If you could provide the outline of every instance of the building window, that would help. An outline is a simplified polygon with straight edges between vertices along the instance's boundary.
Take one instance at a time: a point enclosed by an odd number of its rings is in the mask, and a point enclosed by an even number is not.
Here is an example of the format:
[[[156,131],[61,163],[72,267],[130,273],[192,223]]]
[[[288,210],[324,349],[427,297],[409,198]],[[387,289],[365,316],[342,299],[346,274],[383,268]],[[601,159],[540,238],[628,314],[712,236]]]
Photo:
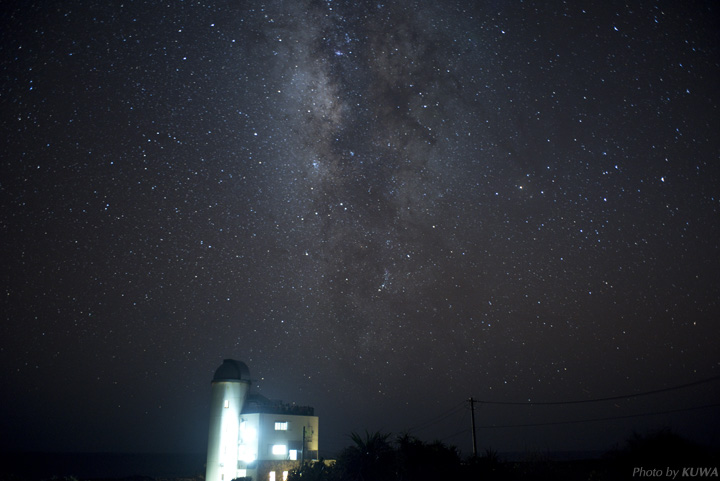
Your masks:
[[[269,481],[276,481],[275,471],[270,471],[269,474]]]
[[[284,422],[275,422],[275,430],[278,431],[287,431],[288,429],[288,422],[286,421]]]
[[[287,445],[277,444],[272,446],[272,451],[271,451],[273,455],[283,455],[287,454]]]
[[[229,408],[229,400],[225,400],[224,403],[224,408]]]
[[[298,451],[296,450],[290,450],[289,453],[290,460],[295,461],[297,460]]]
[[[282,476],[283,481],[287,481],[289,473],[288,471],[283,471]]]

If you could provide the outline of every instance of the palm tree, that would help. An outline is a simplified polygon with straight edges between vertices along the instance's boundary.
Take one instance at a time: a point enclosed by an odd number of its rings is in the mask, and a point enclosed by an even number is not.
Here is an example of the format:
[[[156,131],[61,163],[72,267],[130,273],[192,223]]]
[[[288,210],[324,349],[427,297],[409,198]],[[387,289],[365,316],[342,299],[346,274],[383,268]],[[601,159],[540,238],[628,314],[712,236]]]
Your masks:
[[[343,475],[342,479],[354,481],[387,481],[392,479],[394,474],[394,451],[388,442],[389,434],[382,434],[378,432],[371,434],[366,431],[364,438],[356,433],[351,433],[350,437],[355,445],[344,449],[339,456],[337,464]]]

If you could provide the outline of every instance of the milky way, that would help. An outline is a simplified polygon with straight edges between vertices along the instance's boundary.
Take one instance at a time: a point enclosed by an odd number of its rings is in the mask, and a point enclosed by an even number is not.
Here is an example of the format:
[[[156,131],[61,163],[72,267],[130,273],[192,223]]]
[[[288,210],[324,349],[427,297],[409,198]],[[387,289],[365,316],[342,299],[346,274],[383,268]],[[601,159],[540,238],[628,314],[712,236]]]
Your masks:
[[[359,337],[361,350],[387,349],[403,331],[404,317],[421,305],[411,309],[412,300],[431,293],[439,276],[437,256],[444,256],[451,250],[452,239],[443,239],[439,216],[456,179],[444,179],[453,168],[452,151],[462,144],[446,137],[440,116],[453,112],[452,106],[441,105],[456,89],[447,62],[426,63],[434,57],[426,50],[437,50],[430,35],[417,35],[419,13],[411,12],[411,18],[399,20],[392,12],[386,13],[385,22],[378,24],[378,17],[362,11],[349,19],[335,13],[327,19],[327,9],[310,10],[302,24],[317,25],[317,31],[298,33],[302,26],[280,28],[273,40],[295,46],[279,53],[281,70],[276,77],[290,80],[281,87],[289,92],[288,113],[298,140],[291,141],[291,150],[302,144],[302,155],[294,166],[298,173],[287,212],[300,221],[299,237],[311,245],[300,254],[308,258],[300,265],[298,282],[312,282],[325,291],[320,322],[342,323],[348,342]]]
[[[561,2],[240,2],[107,5],[86,0],[54,8],[35,5],[9,7],[2,26],[2,125],[5,132],[2,181],[3,311],[0,388],[5,399],[1,426],[22,449],[56,449],[61,442],[70,450],[201,451],[205,443],[210,377],[224,357],[245,360],[263,395],[315,406],[328,450],[342,446],[350,430],[406,431],[446,412],[450,417],[416,434],[468,447],[468,409],[457,408],[467,398],[513,402],[591,399],[669,387],[718,375],[719,205],[718,13],[712,2],[569,5]],[[601,436],[574,430],[487,431],[480,443],[504,449],[535,447],[604,449],[635,428],[671,423],[700,439],[712,432],[702,410],[611,425]],[[480,410],[479,421],[487,425],[627,415],[691,407],[719,400],[717,383],[665,397],[597,405],[574,411]],[[128,426],[140,423],[151,431],[140,440]],[[51,412],[42,409],[48,396],[59,400]],[[102,431],[98,419],[113,419]]]

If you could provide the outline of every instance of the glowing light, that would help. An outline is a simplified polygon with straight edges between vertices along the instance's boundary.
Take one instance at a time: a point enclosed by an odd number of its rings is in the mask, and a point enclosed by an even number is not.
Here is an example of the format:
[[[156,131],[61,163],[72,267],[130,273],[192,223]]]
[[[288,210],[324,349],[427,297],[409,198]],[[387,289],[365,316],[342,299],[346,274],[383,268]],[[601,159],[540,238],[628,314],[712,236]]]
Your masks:
[[[240,445],[238,451],[238,458],[247,464],[249,464],[255,461],[256,457],[255,453],[251,450],[249,446],[244,445]]]
[[[245,444],[250,444],[254,443],[257,439],[257,430],[253,426],[249,426],[246,421],[242,421],[240,427],[240,436]]]

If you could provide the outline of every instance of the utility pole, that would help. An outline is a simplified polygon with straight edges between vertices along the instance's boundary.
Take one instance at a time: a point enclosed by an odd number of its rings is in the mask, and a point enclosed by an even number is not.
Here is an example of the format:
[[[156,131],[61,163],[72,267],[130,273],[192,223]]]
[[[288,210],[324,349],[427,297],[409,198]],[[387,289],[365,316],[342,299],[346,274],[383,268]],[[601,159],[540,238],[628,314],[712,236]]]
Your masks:
[[[304,425],[303,427],[302,443],[301,460],[301,466],[304,465],[305,461],[305,452],[306,432],[306,428]]]
[[[474,403],[476,402],[472,397],[469,399],[471,411],[472,434],[473,454],[474,457],[477,457],[476,435],[475,426],[475,422]]]

